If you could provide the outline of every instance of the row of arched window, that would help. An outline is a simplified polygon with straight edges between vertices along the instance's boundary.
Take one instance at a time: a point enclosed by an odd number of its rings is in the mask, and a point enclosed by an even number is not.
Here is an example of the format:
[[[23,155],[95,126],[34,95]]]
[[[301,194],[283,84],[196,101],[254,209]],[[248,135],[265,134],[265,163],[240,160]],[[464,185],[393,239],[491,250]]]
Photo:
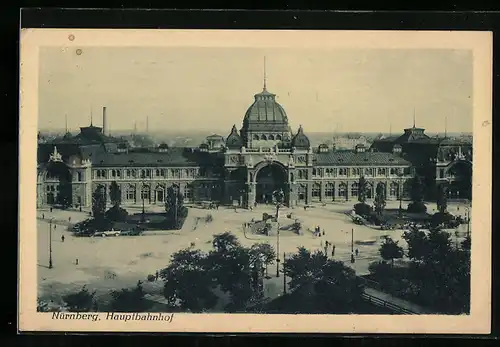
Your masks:
[[[269,135],[264,134],[260,135],[256,134],[253,135],[253,140],[276,140],[280,141],[282,140],[282,136],[279,134],[274,135],[272,134],[267,134]]]
[[[394,176],[407,171],[400,168],[364,168],[327,168],[323,169],[317,168],[313,168],[312,172],[313,176],[318,176],[333,177],[337,175],[342,176],[347,176],[349,171],[351,176],[362,176],[360,175],[369,176],[373,176],[375,171],[378,176],[386,176],[389,171],[390,176],[394,175]]]
[[[94,171],[94,177],[103,179],[110,178],[114,179],[121,178],[182,178],[187,178],[204,177],[206,174],[206,170],[203,168],[196,169],[129,169],[123,170],[113,169],[109,170],[99,169]]]
[[[349,185],[345,183],[340,183],[337,188],[337,197],[346,197],[347,191],[351,197],[357,197],[359,193],[359,182],[354,182]],[[334,198],[336,195],[336,191],[334,183],[326,183],[324,189],[324,197],[329,197]],[[399,197],[399,184],[396,182],[391,182],[389,185],[389,197],[394,198]],[[321,198],[321,185],[318,183],[313,184],[311,194],[313,199],[317,199]],[[375,194],[374,185],[368,182],[367,187],[365,192],[368,199],[373,198]],[[299,195],[305,195],[307,189],[307,185],[299,185],[298,190]]]

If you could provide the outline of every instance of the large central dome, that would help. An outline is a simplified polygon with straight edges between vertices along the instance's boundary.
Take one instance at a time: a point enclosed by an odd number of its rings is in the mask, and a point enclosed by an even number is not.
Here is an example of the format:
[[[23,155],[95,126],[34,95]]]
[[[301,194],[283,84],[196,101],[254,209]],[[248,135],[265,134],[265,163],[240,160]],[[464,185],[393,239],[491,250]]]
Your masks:
[[[255,95],[255,102],[248,108],[243,121],[243,130],[264,131],[288,131],[288,119],[285,111],[281,105],[275,99],[276,95],[269,92],[265,88],[262,92]]]

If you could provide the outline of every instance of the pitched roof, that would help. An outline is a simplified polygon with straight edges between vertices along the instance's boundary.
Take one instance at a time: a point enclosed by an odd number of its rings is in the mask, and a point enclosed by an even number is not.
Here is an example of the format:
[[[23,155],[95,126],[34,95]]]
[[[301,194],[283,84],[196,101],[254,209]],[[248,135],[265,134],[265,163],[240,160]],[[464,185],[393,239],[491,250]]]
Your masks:
[[[172,147],[166,152],[145,151],[141,152],[130,151],[127,153],[99,153],[91,159],[92,161],[92,165],[96,167],[111,166],[169,166],[195,166],[206,165],[210,166],[219,164],[217,158],[206,152],[192,151],[188,148],[176,147]]]
[[[337,166],[358,166],[381,165],[410,165],[410,162],[398,156],[391,153],[377,152],[363,152],[357,153],[353,151],[331,151],[333,152],[321,153],[316,153],[315,156],[314,164],[320,166],[330,166],[328,165]]]

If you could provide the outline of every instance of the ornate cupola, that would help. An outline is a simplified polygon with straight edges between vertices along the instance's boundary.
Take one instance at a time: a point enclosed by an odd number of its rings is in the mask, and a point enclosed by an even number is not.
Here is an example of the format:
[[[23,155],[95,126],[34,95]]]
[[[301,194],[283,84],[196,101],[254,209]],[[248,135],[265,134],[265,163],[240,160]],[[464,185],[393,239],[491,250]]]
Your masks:
[[[296,148],[297,149],[309,149],[310,147],[310,142],[308,138],[304,133],[302,126],[300,126],[296,135],[293,137],[292,142],[292,146]]]
[[[243,146],[243,142],[241,137],[238,133],[237,129],[235,125],[233,125],[231,132],[227,138],[226,143],[227,148],[234,149],[239,149]]]
[[[264,83],[262,91],[254,95],[254,101],[246,111],[243,121],[243,125],[241,129],[241,137],[244,144],[247,148],[258,147],[272,147],[277,144],[281,147],[289,144],[291,133],[288,123],[288,118],[284,109],[276,100],[276,94],[269,92],[267,88],[265,68],[264,62]]]

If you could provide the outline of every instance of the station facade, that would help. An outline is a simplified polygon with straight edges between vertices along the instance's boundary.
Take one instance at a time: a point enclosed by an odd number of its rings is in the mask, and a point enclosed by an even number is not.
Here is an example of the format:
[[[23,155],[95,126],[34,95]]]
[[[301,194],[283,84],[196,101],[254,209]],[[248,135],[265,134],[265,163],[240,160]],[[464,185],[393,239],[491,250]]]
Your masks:
[[[272,202],[274,190],[282,190],[284,194],[284,203],[289,206],[305,205],[317,202],[357,200],[359,190],[358,183],[361,176],[365,178],[367,185],[367,199],[374,198],[377,185],[382,184],[385,190],[387,200],[408,196],[408,182],[418,169],[429,175],[429,165],[425,166],[415,159],[419,151],[398,139],[384,139],[367,148],[364,144],[357,145],[354,150],[337,150],[324,144],[314,148],[301,125],[295,133],[290,127],[285,109],[276,100],[276,96],[265,88],[254,96],[254,101],[246,112],[240,130],[234,125],[227,137],[214,134],[206,138],[206,142],[195,148],[170,147],[163,143],[153,148],[133,148],[124,140],[109,136],[103,128],[92,125],[80,128],[80,133],[75,136],[68,134],[52,141],[38,144],[37,203],[39,207],[64,203],[76,207],[91,207],[93,193],[100,185],[109,201],[109,187],[113,181],[120,187],[123,205],[164,204],[168,188],[173,185],[179,189],[187,203],[215,201],[221,204],[249,207],[255,204]],[[471,146],[453,143],[446,145],[433,143],[434,153],[430,149],[425,160],[432,162],[433,173],[430,178],[434,186],[441,181],[450,182],[456,162],[472,163]],[[454,174],[455,180],[460,181],[462,176]]]

